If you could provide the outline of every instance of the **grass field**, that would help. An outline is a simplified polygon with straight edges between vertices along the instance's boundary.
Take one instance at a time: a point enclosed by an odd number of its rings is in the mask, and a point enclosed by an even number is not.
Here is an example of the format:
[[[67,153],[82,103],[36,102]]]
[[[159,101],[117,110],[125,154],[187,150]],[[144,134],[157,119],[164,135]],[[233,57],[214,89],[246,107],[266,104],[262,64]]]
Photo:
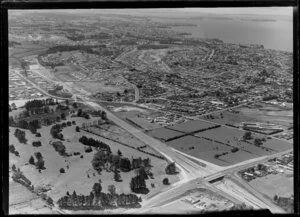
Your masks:
[[[46,206],[46,203],[43,201],[36,195],[31,192],[25,187],[18,183],[11,181],[9,183],[9,214],[13,215],[16,214],[60,214]]]
[[[293,189],[293,175],[292,177],[288,177],[284,174],[270,174],[264,177],[258,178],[255,179],[250,181],[249,184],[259,192],[272,200],[276,194],[281,197],[289,197],[294,193]]]
[[[113,153],[116,154],[119,149],[122,153],[122,155],[131,159],[131,157],[138,158],[150,158],[152,167],[151,171],[154,175],[154,179],[145,180],[151,194],[151,183],[155,183],[155,189],[164,189],[165,187],[162,182],[163,178],[168,177],[171,184],[179,180],[177,175],[166,175],[165,170],[167,164],[166,160],[162,160],[112,141],[83,131],[77,132],[75,130],[76,124],[68,127],[64,128],[62,132],[65,138],[64,144],[68,153],[79,152],[84,157],[80,159],[80,155],[67,157],[60,156],[48,142],[55,141],[50,134],[50,130],[51,126],[44,126],[37,131],[41,133],[41,137],[35,137],[29,130],[25,130],[28,141],[27,144],[20,144],[14,135],[15,128],[10,127],[9,140],[9,144],[14,144],[16,149],[20,154],[20,158],[10,153],[9,158],[10,164],[14,164],[23,171],[24,175],[29,178],[33,185],[36,187],[49,184],[52,189],[46,193],[52,197],[55,202],[61,197],[65,195],[68,190],[71,194],[75,189],[78,194],[89,194],[95,182],[98,182],[101,178],[103,191],[107,193],[108,185],[114,184],[118,193],[131,193],[129,184],[135,172],[133,171],[126,173],[121,172],[122,183],[113,181],[113,173],[109,173],[104,171],[100,174],[93,170],[91,163],[96,149],[93,148],[93,152],[87,153],[84,152],[84,145],[77,140],[84,135],[104,142],[110,146]],[[117,126],[113,125],[111,129],[105,130],[99,130],[103,133],[107,133],[107,136],[111,138],[119,137],[119,140],[133,146],[139,147],[144,145],[142,142],[126,134],[127,132]],[[43,155],[46,169],[40,172],[32,165],[28,164],[29,157],[38,151]],[[64,122],[74,120],[79,127],[84,122],[91,122],[98,119],[92,117],[88,120],[77,117],[72,118],[68,117]],[[34,147],[31,145],[33,141],[41,141],[42,147]],[[145,151],[159,154],[146,146]],[[60,168],[64,168],[67,173],[59,173]]]

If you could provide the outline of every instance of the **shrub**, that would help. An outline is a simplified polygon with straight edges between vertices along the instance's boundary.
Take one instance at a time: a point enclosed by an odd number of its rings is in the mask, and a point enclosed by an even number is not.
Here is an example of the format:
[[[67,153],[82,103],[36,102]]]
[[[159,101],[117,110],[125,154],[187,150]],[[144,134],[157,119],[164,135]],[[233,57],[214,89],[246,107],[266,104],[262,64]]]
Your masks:
[[[36,137],[41,137],[41,134],[40,133],[36,133]]]
[[[169,185],[170,184],[168,178],[164,178],[163,181],[164,186],[165,185]]]
[[[90,147],[86,147],[88,148],[85,148],[85,152],[88,153],[93,151],[94,150]]]
[[[43,146],[42,145],[40,141],[34,141],[33,143],[32,141],[32,146],[37,147]]]
[[[60,173],[65,173],[65,169],[64,168],[60,168]]]
[[[33,156],[31,156],[29,160],[29,163],[33,165],[35,164],[35,162]]]

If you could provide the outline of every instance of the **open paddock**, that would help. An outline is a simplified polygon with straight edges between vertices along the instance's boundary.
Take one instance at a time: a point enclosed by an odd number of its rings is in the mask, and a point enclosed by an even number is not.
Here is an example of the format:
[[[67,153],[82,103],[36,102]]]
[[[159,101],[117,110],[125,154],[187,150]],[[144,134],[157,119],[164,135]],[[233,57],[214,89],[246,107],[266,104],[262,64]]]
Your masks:
[[[242,139],[242,138],[245,133],[245,131],[238,129],[221,126],[217,128],[204,131],[203,132],[195,133],[195,136],[200,137],[205,137],[213,139],[221,142],[228,143],[229,145],[233,145],[236,144],[237,141]],[[229,144],[228,142],[229,140]]]
[[[93,92],[118,92],[123,93],[125,89],[119,86],[105,85],[104,82],[85,81],[84,81],[78,81],[80,82],[76,82],[76,86],[80,87],[86,90],[86,91]]]
[[[153,123],[151,123],[144,118],[138,117],[134,117],[132,118],[126,118],[126,120],[134,124],[135,125],[136,125],[145,130],[151,130],[161,127]]]
[[[229,153],[225,155],[219,157],[220,160],[227,162],[230,164],[236,164],[247,160],[252,159],[259,156],[256,155],[251,153],[246,152],[242,150],[240,150],[234,153],[230,152]]]
[[[183,133],[169,129],[165,128],[158,128],[156,129],[155,129],[149,132],[150,135],[158,139],[163,140],[165,141],[175,137],[184,135],[184,133]]]
[[[205,121],[199,120],[194,120],[192,121],[188,121],[180,124],[172,125],[174,126],[169,126],[166,128],[173,130],[186,133],[190,133],[196,131],[205,130],[207,128],[216,127],[217,125],[218,124],[213,124]]]
[[[210,141],[193,136],[186,136],[167,142],[168,145],[180,151],[197,158],[202,159],[220,166],[227,166],[231,164],[229,163],[228,163],[222,160],[215,158],[215,154],[226,152],[230,152],[231,151],[231,147],[226,146],[212,141]]]
[[[241,141],[246,131],[239,129],[232,128],[221,126],[221,127],[201,132],[195,134],[196,137],[203,137],[215,140],[221,142],[225,143],[231,146],[241,148],[245,150],[246,152],[250,152],[255,155],[258,156],[262,156],[266,155],[273,154],[276,152],[288,150],[288,149],[292,148],[292,144],[288,142],[286,142],[282,140],[271,138],[267,138],[257,133],[251,133],[252,137],[252,139],[247,141],[250,143],[248,143]],[[255,146],[254,143],[254,139],[256,138],[266,138],[266,142],[263,142],[262,148]],[[262,149],[265,148],[269,149],[269,151]]]
[[[293,148],[293,144],[292,143],[279,139],[273,138],[271,139],[267,139],[266,142],[263,143],[263,147],[269,148],[272,149],[277,152],[280,152]]]

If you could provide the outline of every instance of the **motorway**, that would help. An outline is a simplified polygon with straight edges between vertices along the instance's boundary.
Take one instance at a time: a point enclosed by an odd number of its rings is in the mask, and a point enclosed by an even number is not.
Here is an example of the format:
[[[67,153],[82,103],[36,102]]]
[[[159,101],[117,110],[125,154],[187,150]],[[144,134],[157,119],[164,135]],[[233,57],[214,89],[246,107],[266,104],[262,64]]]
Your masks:
[[[287,150],[283,152],[250,160],[234,165],[226,167],[221,167],[201,160],[201,162],[206,164],[208,166],[203,167],[190,159],[178,151],[176,151],[160,141],[153,138],[124,121],[99,104],[99,101],[91,101],[88,97],[80,95],[83,103],[84,103],[102,110],[107,113],[107,117],[121,127],[159,152],[170,162],[176,162],[177,167],[181,170],[180,175],[181,181],[170,186],[169,188],[150,198],[145,200],[142,204],[142,208],[138,210],[134,209],[126,211],[125,213],[143,213],[149,208],[157,206],[171,200],[177,196],[179,196],[189,190],[197,188],[204,185],[208,186],[216,192],[220,192],[220,190],[216,189],[213,185],[209,183],[210,180],[236,172],[266,161],[272,158],[277,157],[292,150]],[[266,200],[262,198],[260,194],[252,189],[240,180],[234,179],[237,181],[257,198],[262,208],[268,208],[272,212],[281,213],[285,211]],[[59,99],[68,99],[51,95],[21,74],[18,74],[25,80],[47,96]],[[233,197],[227,194],[228,199]],[[227,193],[222,192],[223,196]]]

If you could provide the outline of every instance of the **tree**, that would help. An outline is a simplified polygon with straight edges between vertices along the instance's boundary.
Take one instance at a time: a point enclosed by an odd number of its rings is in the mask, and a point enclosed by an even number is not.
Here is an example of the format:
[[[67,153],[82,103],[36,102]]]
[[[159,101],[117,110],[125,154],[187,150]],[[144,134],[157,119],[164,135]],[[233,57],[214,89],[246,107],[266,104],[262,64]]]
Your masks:
[[[97,197],[99,196],[102,190],[102,187],[100,183],[94,183],[93,190],[93,191]]]
[[[16,110],[17,108],[16,104],[14,103],[11,104],[12,110]]]
[[[75,102],[71,105],[76,109],[78,107],[76,102]]]
[[[35,165],[36,165],[36,168],[40,170],[45,169],[44,164],[44,160],[40,159],[42,160],[38,160]]]
[[[15,151],[15,154],[18,158],[20,156],[18,151]]]
[[[18,122],[18,126],[23,129],[28,129],[28,122],[24,120],[22,120]]]
[[[176,174],[176,169],[175,162],[170,163],[168,166],[167,166],[165,170],[166,172],[166,174]]]
[[[33,156],[31,156],[29,160],[29,163],[33,165],[35,164],[35,162]]]
[[[9,151],[12,153],[14,153],[16,150],[13,144],[12,143],[9,147]]]
[[[255,138],[254,143],[255,146],[261,146],[263,143],[261,139],[257,138]]]
[[[115,195],[116,193],[116,187],[113,185],[108,185],[108,191],[111,195]]]
[[[102,120],[107,120],[107,115],[105,111],[102,111],[102,112],[101,116]]]
[[[42,145],[40,141],[34,141],[33,143],[32,141],[32,146],[37,147],[43,146]]]
[[[276,203],[278,199],[278,195],[276,194],[275,194],[273,200],[274,198],[274,200]]]
[[[13,117],[11,115],[9,118],[9,126],[15,126],[16,122],[15,122]]]
[[[60,168],[60,173],[65,173],[65,169],[64,168]]]
[[[114,180],[117,182],[121,182],[122,180],[120,174],[120,173],[116,168],[114,171]]]
[[[243,140],[248,140],[252,139],[252,135],[251,132],[247,131],[248,132],[245,132],[243,136]]]
[[[37,159],[39,160],[43,159],[42,154],[39,152],[35,152],[34,154]]]
[[[54,205],[54,202],[52,198],[48,196],[46,202],[50,205]]]
[[[119,149],[117,152],[118,156],[120,156],[121,158],[122,154],[122,153]]]
[[[80,117],[82,116],[82,109],[78,109],[77,116]]]
[[[163,181],[164,186],[165,185],[169,185],[170,184],[168,178],[164,178]]]
[[[66,120],[66,117],[64,113],[61,113],[61,118],[62,120]]]
[[[12,170],[15,171],[16,171],[16,167],[14,163],[12,166]]]
[[[142,176],[136,176],[132,178],[130,183],[130,187],[132,191],[133,192],[137,193],[146,194],[149,192],[149,189],[147,189],[145,181]]]
[[[75,130],[76,128],[76,132],[80,132],[80,130],[78,126],[76,126]]]

